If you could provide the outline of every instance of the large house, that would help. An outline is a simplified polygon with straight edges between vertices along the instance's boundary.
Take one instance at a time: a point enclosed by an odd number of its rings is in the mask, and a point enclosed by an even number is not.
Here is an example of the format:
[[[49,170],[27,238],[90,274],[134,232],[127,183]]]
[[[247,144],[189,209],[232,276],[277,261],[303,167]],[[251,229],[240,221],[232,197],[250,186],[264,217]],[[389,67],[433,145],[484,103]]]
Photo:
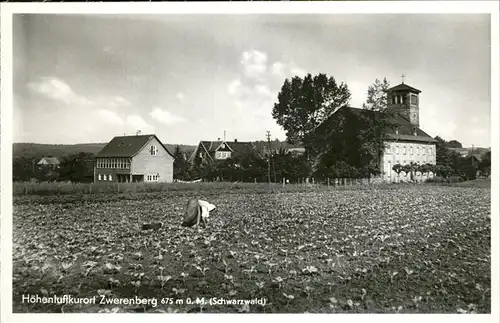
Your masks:
[[[155,134],[149,135],[121,136],[113,138],[96,156],[96,161],[94,171],[94,182],[173,182],[173,165],[174,157],[160,141]]]
[[[212,141],[200,141],[196,148],[189,158],[188,162],[194,165],[199,165],[203,163],[218,161],[233,158],[231,159],[249,154],[258,153],[252,143],[248,142],[239,142],[236,138],[233,142],[224,140]]]
[[[393,170],[393,166],[397,164],[404,165],[414,163],[419,165],[428,164],[436,165],[436,140],[429,135],[420,128],[419,117],[419,94],[421,91],[403,83],[387,90],[387,108],[395,112],[394,117],[390,121],[395,127],[390,127],[386,128],[387,140],[385,143],[386,148],[381,158],[379,163],[384,181],[391,182],[401,179],[405,180],[410,178],[405,176],[402,178]],[[375,116],[378,112],[374,111],[349,107],[344,107],[339,109],[315,130],[320,132],[331,131],[333,122],[344,117],[352,117],[357,118],[374,112]],[[424,179],[424,174],[417,173],[417,178]],[[425,174],[425,176],[432,176],[432,174]]]

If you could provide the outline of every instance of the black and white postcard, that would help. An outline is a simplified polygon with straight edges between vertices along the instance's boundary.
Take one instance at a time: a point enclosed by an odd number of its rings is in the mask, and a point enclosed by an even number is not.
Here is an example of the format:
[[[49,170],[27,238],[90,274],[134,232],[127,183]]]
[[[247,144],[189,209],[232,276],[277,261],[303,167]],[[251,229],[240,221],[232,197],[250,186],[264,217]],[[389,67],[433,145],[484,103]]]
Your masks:
[[[2,4],[1,153],[2,322],[89,320],[265,320],[277,317],[257,314],[300,314],[299,320],[495,322],[498,318],[498,53],[498,4],[492,1],[394,2],[286,2],[202,3]]]

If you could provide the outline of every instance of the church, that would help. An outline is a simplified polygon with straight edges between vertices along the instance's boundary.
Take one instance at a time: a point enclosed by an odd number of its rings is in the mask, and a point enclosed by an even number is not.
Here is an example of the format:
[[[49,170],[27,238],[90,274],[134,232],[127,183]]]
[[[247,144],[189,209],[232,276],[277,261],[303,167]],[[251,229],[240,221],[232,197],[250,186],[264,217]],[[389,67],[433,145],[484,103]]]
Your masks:
[[[419,95],[421,91],[402,82],[402,83],[387,90],[387,108],[397,113],[394,121],[396,128],[387,133],[390,140],[386,141],[386,148],[381,161],[382,171],[385,181],[389,182],[393,182],[397,180],[409,180],[408,176],[399,177],[392,169],[394,165],[398,164],[403,165],[414,163],[420,165],[429,164],[436,165],[436,140],[421,129],[419,119]],[[423,180],[427,177],[432,177],[432,174],[421,174],[417,173],[417,180]]]
[[[419,113],[419,96],[422,91],[403,83],[386,90],[387,100],[387,108],[394,112],[393,116],[389,122],[394,126],[385,129],[386,134],[385,149],[379,161],[382,181],[389,182],[409,181],[412,177],[402,172],[398,175],[392,168],[397,164],[404,166],[414,163],[418,165],[431,164],[436,165],[436,140],[420,128]],[[318,140],[318,147],[327,147],[332,145],[324,140],[331,140],[328,134],[342,125],[343,120],[351,119],[361,120],[363,116],[373,113],[377,114],[379,112],[349,107],[344,107],[339,109],[319,126],[314,131]],[[422,174],[416,171],[414,180],[421,181],[433,176],[433,173]],[[343,136],[355,136],[357,132],[349,133],[342,130]],[[318,153],[319,159],[323,153]]]

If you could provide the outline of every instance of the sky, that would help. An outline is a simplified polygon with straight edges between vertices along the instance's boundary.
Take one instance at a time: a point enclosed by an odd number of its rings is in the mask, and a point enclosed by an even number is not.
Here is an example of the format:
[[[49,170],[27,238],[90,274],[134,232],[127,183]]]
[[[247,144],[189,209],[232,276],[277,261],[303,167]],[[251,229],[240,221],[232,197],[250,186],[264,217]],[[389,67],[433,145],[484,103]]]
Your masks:
[[[164,143],[196,145],[200,140],[216,140],[225,136],[227,140],[252,141],[265,139],[266,131],[270,130],[272,139],[286,139],[285,133],[272,117],[271,110],[284,80],[295,75],[326,73],[337,81],[346,83],[352,95],[350,106],[361,107],[366,98],[367,88],[377,79],[386,78],[393,86],[401,83],[401,73],[405,74],[405,83],[420,90],[420,127],[432,137],[439,135],[447,140],[459,140],[464,146],[489,147],[491,95],[490,19],[488,15],[439,14],[313,15],[309,14],[213,15],[37,15],[17,15],[13,18],[14,92],[14,142],[31,142],[51,144],[66,144],[106,142],[119,135],[134,135],[138,129],[143,134],[155,133]]]

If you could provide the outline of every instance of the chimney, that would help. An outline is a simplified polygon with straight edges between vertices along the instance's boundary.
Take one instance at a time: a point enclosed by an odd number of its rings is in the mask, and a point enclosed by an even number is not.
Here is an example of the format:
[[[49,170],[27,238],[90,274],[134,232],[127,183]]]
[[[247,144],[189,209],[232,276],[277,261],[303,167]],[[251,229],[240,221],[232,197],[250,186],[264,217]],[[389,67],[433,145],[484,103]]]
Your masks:
[[[235,137],[234,141],[236,144],[238,142],[236,138]]]

